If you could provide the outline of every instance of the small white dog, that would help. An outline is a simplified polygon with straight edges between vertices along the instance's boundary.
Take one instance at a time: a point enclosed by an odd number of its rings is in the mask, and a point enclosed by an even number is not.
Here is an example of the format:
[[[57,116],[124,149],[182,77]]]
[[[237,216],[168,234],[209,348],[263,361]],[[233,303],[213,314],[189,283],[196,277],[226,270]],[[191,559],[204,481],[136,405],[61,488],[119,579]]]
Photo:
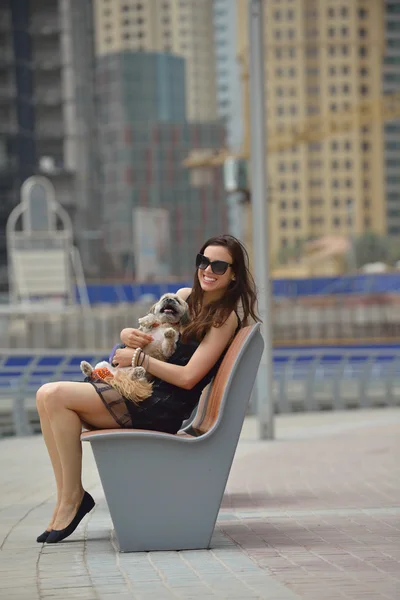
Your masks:
[[[153,340],[143,348],[145,354],[162,361],[168,360],[175,351],[181,328],[189,322],[189,313],[187,303],[175,294],[168,293],[163,295],[157,303],[153,305],[148,314],[138,320],[140,331],[152,335]],[[93,368],[87,361],[81,361],[80,366],[84,376],[91,378],[99,377],[114,387],[125,397],[136,403],[141,401],[150,396],[152,392],[151,376],[147,376],[144,367],[113,367],[108,361],[102,361]]]

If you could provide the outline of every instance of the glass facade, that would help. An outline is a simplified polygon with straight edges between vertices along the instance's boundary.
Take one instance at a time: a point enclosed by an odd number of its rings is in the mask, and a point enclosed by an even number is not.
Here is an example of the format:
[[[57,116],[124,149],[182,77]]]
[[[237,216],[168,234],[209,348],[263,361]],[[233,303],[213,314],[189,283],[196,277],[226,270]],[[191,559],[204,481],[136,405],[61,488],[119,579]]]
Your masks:
[[[132,210],[136,207],[167,208],[169,213],[171,245],[170,274],[177,276],[191,277],[194,270],[193,263],[195,255],[203,242],[209,236],[226,231],[227,222],[221,169],[212,169],[208,177],[203,176],[193,184],[192,173],[182,165],[191,150],[220,148],[225,142],[225,129],[220,123],[188,123],[185,116],[185,89],[184,60],[170,55],[126,52],[100,58],[98,68],[100,124],[100,147],[103,169],[102,195],[107,247],[118,270],[135,261],[129,259],[133,251],[132,236]]]

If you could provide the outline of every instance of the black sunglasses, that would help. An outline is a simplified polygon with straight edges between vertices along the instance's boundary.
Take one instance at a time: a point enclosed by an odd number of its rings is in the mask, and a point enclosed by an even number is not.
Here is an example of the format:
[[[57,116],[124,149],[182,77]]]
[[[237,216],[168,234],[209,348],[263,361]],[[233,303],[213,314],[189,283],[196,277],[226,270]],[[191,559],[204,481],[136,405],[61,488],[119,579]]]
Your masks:
[[[210,265],[213,273],[219,275],[223,275],[227,270],[229,266],[232,266],[232,264],[221,260],[211,261],[205,256],[199,253],[196,258],[196,267],[202,270],[204,270]]]

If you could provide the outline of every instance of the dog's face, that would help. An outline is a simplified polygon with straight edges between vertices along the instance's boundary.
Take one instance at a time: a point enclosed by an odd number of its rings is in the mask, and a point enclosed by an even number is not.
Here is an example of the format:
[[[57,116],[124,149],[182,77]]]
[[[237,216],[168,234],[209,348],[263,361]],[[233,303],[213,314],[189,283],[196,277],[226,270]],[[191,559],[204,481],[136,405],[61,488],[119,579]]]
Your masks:
[[[160,299],[149,311],[158,317],[161,322],[177,323],[178,322],[182,325],[189,323],[189,312],[187,303],[176,294],[168,293],[163,295]]]

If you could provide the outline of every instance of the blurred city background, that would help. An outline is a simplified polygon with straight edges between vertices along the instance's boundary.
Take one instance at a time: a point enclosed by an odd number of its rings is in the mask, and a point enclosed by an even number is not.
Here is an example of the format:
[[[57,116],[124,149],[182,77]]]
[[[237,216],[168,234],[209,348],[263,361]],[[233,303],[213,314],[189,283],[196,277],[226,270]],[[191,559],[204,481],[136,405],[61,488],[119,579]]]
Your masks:
[[[14,368],[28,377],[20,355],[40,361],[44,351],[88,349],[103,353],[115,343],[123,326],[133,326],[153,297],[191,283],[194,258],[204,240],[218,233],[231,233],[245,242],[253,261],[249,76],[248,1],[238,0],[2,0],[0,10],[0,328],[4,381],[9,376],[10,356],[15,355]],[[264,47],[268,191],[268,236],[273,294],[272,332],[275,349],[276,409],[294,407],[278,373],[304,383],[309,399],[311,384],[333,382],[335,393],[344,407],[341,383],[347,376],[353,406],[369,388],[369,377],[381,382],[390,402],[398,403],[400,312],[400,0],[264,0]],[[55,375],[48,370],[41,379]],[[311,406],[319,408],[315,395]]]

